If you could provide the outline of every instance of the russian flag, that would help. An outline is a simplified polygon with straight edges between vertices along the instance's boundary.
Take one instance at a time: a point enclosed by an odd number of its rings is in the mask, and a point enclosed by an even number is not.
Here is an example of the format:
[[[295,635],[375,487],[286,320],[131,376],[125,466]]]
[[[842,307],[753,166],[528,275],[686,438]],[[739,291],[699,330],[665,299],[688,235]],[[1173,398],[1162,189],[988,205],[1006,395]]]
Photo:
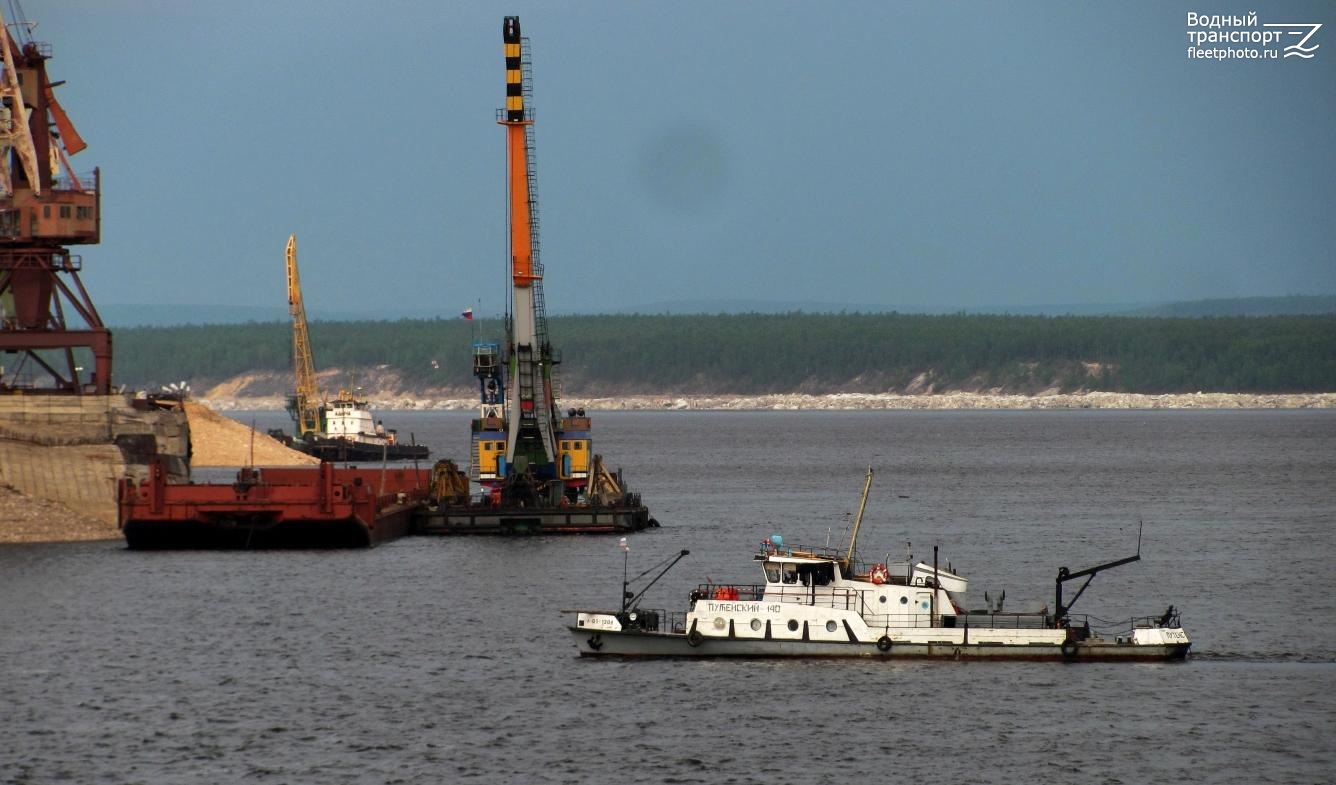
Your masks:
[[[467,320],[473,320],[473,310],[470,306],[462,311],[461,317]]]

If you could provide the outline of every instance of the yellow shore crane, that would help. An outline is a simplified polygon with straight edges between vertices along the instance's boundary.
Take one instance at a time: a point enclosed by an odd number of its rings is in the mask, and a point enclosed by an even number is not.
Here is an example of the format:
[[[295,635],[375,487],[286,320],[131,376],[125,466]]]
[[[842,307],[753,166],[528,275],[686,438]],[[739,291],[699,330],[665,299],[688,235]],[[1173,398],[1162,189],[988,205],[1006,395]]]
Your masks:
[[[293,354],[295,385],[295,393],[288,399],[288,408],[297,424],[297,437],[301,438],[320,429],[320,395],[318,390],[304,306],[301,293],[298,270],[296,237],[293,233],[288,240],[286,250],[287,291],[289,310],[293,325]]]

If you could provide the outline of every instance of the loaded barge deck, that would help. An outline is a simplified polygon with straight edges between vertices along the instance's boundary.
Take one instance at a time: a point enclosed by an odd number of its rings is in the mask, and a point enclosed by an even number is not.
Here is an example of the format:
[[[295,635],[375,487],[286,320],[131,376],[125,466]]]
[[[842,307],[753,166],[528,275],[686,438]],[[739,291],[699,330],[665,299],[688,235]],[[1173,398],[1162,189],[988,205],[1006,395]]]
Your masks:
[[[206,548],[211,549],[313,548],[365,548],[411,533],[414,515],[426,503],[431,472],[401,468],[339,468],[327,462],[315,467],[243,467],[232,483],[170,484],[160,461],[154,460],[146,481],[121,480],[118,491],[118,521],[130,549]]]

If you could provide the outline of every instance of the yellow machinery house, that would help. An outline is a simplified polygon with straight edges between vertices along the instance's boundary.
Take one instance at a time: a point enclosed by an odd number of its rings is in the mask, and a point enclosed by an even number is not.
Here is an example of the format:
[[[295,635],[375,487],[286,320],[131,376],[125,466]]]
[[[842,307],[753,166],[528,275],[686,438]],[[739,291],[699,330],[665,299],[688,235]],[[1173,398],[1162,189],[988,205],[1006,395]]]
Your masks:
[[[590,464],[590,440],[588,434],[581,434],[577,436],[573,434],[558,433],[558,461],[561,479],[583,479],[588,477]]]
[[[483,431],[475,434],[473,463],[477,468],[477,476],[479,480],[500,480],[505,478],[506,431]]]

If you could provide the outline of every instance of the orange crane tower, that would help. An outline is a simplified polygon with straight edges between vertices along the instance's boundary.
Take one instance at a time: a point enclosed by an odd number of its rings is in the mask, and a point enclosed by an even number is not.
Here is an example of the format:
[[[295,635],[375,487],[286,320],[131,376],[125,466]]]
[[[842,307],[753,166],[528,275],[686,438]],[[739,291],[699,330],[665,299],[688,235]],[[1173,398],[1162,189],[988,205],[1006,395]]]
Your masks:
[[[526,110],[526,94],[532,86],[523,57],[525,42],[521,35],[518,17],[506,17],[502,25],[506,74],[506,107],[498,113],[498,122],[506,128],[507,148],[510,268],[512,280],[511,315],[509,347],[508,433],[505,462],[517,472],[531,471],[543,479],[551,479],[550,469],[557,459],[557,445],[554,430],[556,403],[552,388],[553,354],[547,338],[542,289],[543,269],[538,259],[536,185],[533,155],[533,120]]]

